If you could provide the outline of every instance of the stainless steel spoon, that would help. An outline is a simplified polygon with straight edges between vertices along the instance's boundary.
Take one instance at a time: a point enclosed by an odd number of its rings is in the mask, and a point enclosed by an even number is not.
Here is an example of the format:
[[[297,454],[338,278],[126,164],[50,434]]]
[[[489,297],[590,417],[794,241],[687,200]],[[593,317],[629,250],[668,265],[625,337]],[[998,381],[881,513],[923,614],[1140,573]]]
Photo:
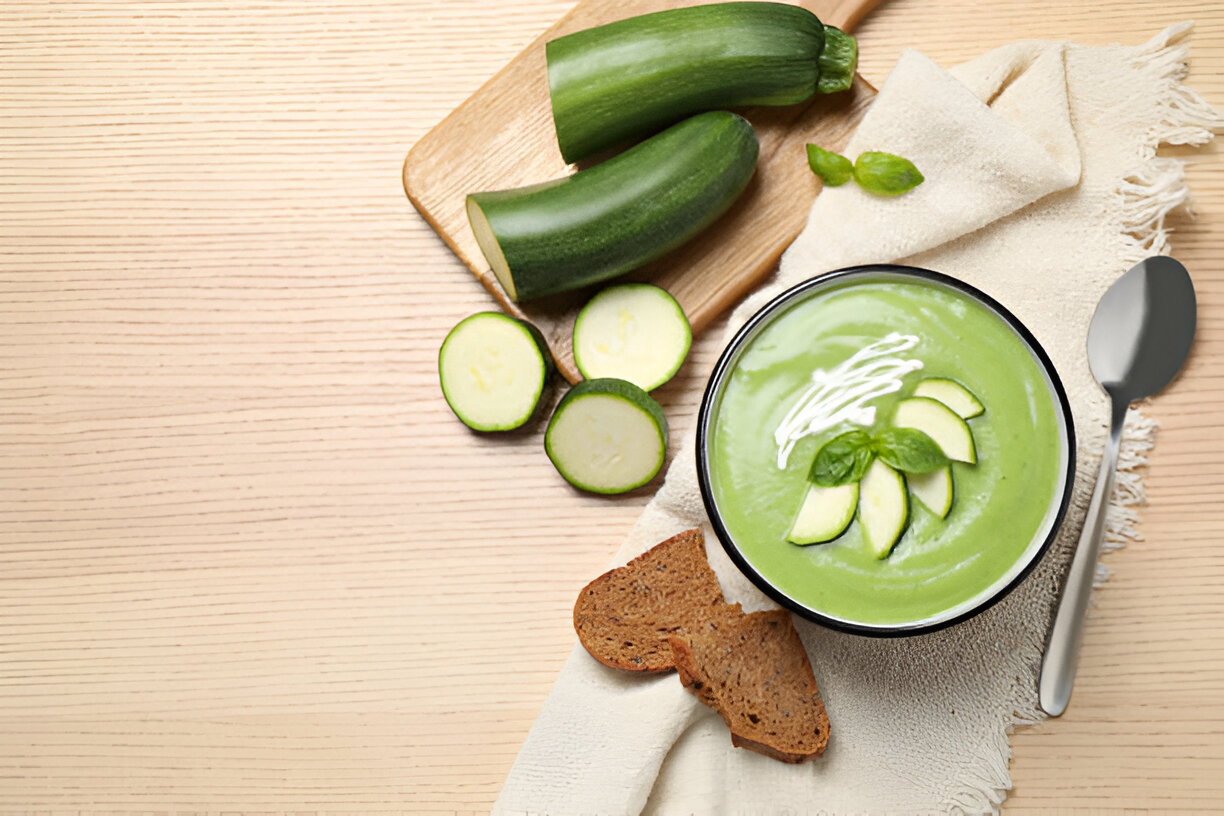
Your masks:
[[[1110,286],[1096,308],[1088,335],[1088,357],[1092,373],[1111,400],[1111,418],[1108,437],[1088,512],[1046,646],[1039,681],[1039,705],[1050,716],[1060,716],[1066,709],[1071,693],[1083,631],[1083,623],[1104,532],[1106,512],[1112,490],[1122,428],[1128,407],[1135,401],[1156,394],[1168,384],[1180,370],[1190,350],[1196,324],[1196,300],[1192,282],[1184,266],[1171,257],[1157,256],[1140,262]]]

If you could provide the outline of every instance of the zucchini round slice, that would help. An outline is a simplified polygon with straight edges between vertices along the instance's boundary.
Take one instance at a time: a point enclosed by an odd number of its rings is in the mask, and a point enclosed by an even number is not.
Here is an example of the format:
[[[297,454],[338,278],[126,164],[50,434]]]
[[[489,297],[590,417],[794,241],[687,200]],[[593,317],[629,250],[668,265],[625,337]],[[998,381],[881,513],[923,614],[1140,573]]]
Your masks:
[[[504,431],[520,427],[532,417],[540,403],[553,366],[544,338],[533,325],[498,312],[481,312],[465,318],[449,332],[440,349],[438,364],[440,382],[444,397],[452,410],[465,425],[477,431]]]
[[[503,289],[514,301],[523,301],[603,281],[637,268],[694,237],[727,210],[747,186],[755,170],[759,147],[754,130],[744,118],[726,111],[714,111],[689,118],[614,157],[564,178],[516,189],[473,193],[466,198],[466,210],[475,238]]]
[[[559,403],[551,418],[545,434],[545,450],[556,469],[570,484],[585,491],[606,494],[624,493],[647,483],[658,473],[664,462],[668,439],[666,420],[662,408],[646,392],[629,382],[613,378],[600,378],[581,382],[572,388]]]
[[[579,311],[573,331],[573,356],[580,373],[587,379],[610,377],[626,380],[650,392],[669,380],[681,366],[691,346],[692,336],[690,324],[678,302],[666,290],[650,284],[632,283],[614,286],[600,292]]]

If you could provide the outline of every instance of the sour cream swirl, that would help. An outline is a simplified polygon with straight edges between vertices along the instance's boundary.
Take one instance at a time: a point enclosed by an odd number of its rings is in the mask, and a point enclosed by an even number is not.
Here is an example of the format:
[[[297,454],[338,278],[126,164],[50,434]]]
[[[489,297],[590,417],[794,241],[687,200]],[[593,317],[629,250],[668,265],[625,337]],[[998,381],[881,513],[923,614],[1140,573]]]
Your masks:
[[[922,361],[895,356],[916,347],[919,337],[894,332],[862,348],[845,361],[830,370],[818,369],[813,372],[811,385],[797,398],[775,432],[778,449],[777,467],[785,470],[790,455],[798,441],[810,435],[821,433],[842,423],[870,426],[875,422],[876,408],[869,402],[900,389],[904,375],[924,367]]]

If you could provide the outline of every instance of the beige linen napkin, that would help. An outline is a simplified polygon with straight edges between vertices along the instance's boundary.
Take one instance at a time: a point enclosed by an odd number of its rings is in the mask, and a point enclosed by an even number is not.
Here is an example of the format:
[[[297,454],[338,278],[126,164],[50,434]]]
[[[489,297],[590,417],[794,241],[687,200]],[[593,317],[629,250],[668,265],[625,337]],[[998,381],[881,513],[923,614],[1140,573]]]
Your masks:
[[[1097,300],[1108,285],[1136,261],[1167,249],[1163,216],[1187,199],[1180,162],[1154,155],[1158,143],[1204,144],[1219,120],[1205,102],[1184,86],[1187,25],[1172,27],[1137,49],[1023,41],[946,72],[917,51],[903,54],[845,153],[884,150],[914,159],[927,181],[909,195],[894,199],[872,197],[851,184],[820,193],[806,228],[782,259],[778,276],[732,314],[730,332],[781,289],[828,270],[860,263],[900,261],[948,273],[983,289],[1025,321],[1051,356],[1071,397],[1078,439],[1079,467],[1070,517],[1051,555],[1006,599],[980,616],[941,632],[909,639],[871,639],[836,633],[797,619],[829,712],[833,736],[823,758],[793,767],[732,746],[724,722],[683,689],[674,675],[644,678],[602,667],[576,645],[527,739],[493,809],[495,814],[747,814],[991,812],[1009,787],[1007,735],[1015,724],[1037,720],[1036,674],[1056,587],[1083,519],[1104,437],[1107,406],[1087,367],[1084,350],[1087,327]],[[732,566],[708,528],[696,485],[693,438],[684,441],[661,487],[618,554],[618,565],[673,533],[700,524],[706,528],[708,553],[727,597],[750,610],[773,606]],[[1152,441],[1153,425],[1132,411],[1108,535],[1116,545],[1130,536],[1131,509],[1143,497],[1137,469]]]

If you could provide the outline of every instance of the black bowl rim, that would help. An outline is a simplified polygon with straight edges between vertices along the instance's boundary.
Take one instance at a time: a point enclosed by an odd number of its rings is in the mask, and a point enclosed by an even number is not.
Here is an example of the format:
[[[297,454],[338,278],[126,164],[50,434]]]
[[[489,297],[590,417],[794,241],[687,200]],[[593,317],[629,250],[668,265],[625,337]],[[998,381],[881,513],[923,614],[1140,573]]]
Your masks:
[[[723,350],[710,375],[699,409],[696,430],[696,466],[699,489],[710,524],[727,554],[745,576],[774,601],[803,618],[837,631],[872,637],[898,637],[931,633],[956,625],[985,611],[1005,597],[1026,578],[1044,557],[1059,534],[1071,501],[1076,471],[1076,435],[1069,400],[1054,364],[1037,339],[1018,318],[996,300],[970,284],[946,274],[918,267],[882,263],[851,266],[821,274],[786,289],[755,312],[736,333]],[[708,433],[717,387],[726,377],[738,348],[777,310],[809,290],[824,287],[834,281],[871,273],[884,273],[932,281],[960,291],[987,306],[1003,319],[1024,341],[1040,363],[1049,379],[1064,420],[1067,448],[1067,468],[1059,507],[1045,539],[1011,580],[977,605],[953,617],[929,623],[875,625],[839,620],[810,609],[781,592],[754,568],[736,547],[717,510],[706,458]]]

